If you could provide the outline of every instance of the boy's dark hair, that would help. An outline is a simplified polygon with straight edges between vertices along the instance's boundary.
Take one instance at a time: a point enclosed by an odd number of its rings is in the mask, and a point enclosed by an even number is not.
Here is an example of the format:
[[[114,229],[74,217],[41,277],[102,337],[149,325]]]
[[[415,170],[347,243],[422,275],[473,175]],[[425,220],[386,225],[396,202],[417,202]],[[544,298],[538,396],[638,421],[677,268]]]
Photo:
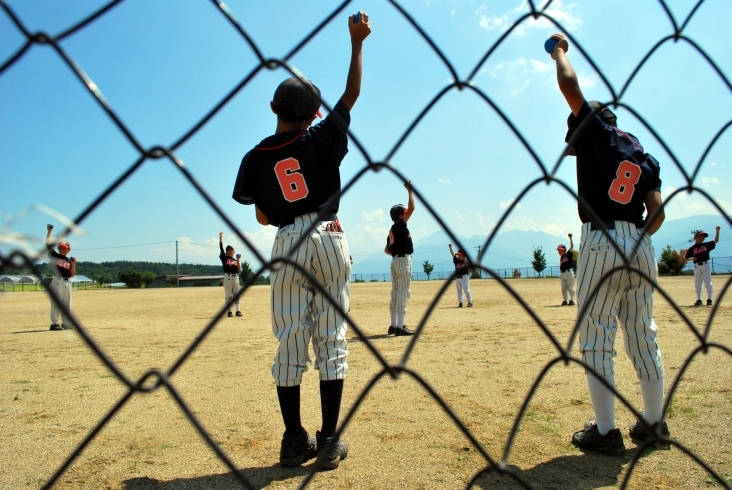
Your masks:
[[[233,251],[234,249],[231,245],[227,245],[226,247],[226,251],[231,250]]]

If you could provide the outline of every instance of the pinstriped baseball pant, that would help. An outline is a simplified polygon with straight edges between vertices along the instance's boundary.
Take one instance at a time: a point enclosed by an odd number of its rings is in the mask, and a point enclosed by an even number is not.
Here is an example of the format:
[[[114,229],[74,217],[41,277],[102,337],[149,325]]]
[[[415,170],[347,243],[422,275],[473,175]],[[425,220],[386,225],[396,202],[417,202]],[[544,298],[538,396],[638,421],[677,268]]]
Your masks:
[[[225,296],[225,302],[229,302],[237,293],[239,288],[239,282],[238,275],[234,274],[235,275],[226,274],[223,280],[223,284]],[[236,311],[240,311],[240,301],[238,298],[235,303]]]
[[[468,303],[472,303],[472,296],[470,291],[469,280],[469,274],[465,274],[464,276],[460,277],[456,276],[455,281],[457,292],[458,303],[462,303],[463,292],[464,290]]]
[[[575,278],[571,269],[560,273],[560,277],[562,293],[563,300],[566,301],[569,293],[569,297],[571,301],[574,301],[575,295],[575,287],[574,289]]]
[[[344,379],[348,368],[347,362],[346,319],[332,305],[328,295],[339,305],[342,311],[347,312],[349,307],[351,265],[344,232],[329,231],[327,227],[330,221],[316,222],[317,212],[295,217],[295,223],[280,228],[276,236],[271,255],[272,259],[288,257],[314,277],[328,294],[324,294],[314,287],[303,273],[291,264],[281,263],[275,265],[270,277],[271,288],[272,330],[279,343],[272,367],[272,374],[277,386],[298,386],[309,362],[308,345],[312,341],[316,368],[322,381]],[[304,234],[305,238],[297,248],[293,248]]]
[[[407,303],[410,297],[410,291],[412,267],[412,259],[410,254],[403,257],[393,257],[390,268],[392,284],[390,307],[390,311],[402,314],[406,314],[407,310]]]
[[[70,311],[71,305],[71,283],[55,275],[50,284],[50,288],[54,291],[59,298],[60,303],[66,306]],[[51,324],[58,324],[59,317],[61,315],[62,323],[66,324],[70,324],[70,321],[53,298],[51,298],[51,303],[50,318]]]
[[[602,275],[624,263],[601,230],[590,230],[590,223],[583,224],[577,271],[578,281],[578,316],[588,306],[587,314],[579,318],[580,349],[585,363],[596,373],[606,376],[614,374],[614,358],[617,354],[614,346],[618,323],[622,326],[625,350],[632,362],[639,380],[663,379],[664,373],[660,350],[657,341],[657,328],[653,320],[653,295],[657,278],[654,249],[649,236],[640,238],[640,232],[632,223],[616,221],[614,229],[608,230],[609,237],[616,242],[624,255],[629,258],[631,268],[645,273],[651,280],[646,279],[639,274],[625,269],[617,270],[601,282]],[[641,239],[637,253],[631,256],[632,247]]]
[[[697,299],[701,301],[702,285],[704,285],[707,292],[707,298],[712,300],[713,290],[711,272],[711,266],[708,262],[700,265],[694,265],[694,274],[695,288]]]

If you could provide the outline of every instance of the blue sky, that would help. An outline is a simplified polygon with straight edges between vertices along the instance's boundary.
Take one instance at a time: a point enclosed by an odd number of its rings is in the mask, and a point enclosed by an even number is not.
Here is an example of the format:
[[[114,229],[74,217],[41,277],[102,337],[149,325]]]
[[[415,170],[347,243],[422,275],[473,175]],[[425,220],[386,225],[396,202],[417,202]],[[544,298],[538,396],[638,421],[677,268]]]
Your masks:
[[[256,55],[210,1],[125,1],[94,23],[60,42],[60,46],[91,79],[142,147],[171,146],[259,65]],[[19,60],[0,75],[1,249],[39,248],[48,221],[61,228],[60,216],[73,218],[139,158],[138,152],[49,45],[35,45]],[[443,220],[460,236],[487,235],[527,183],[541,176],[539,165],[497,114],[474,90],[451,90],[439,100],[389,160],[393,166],[412,181]],[[365,41],[363,93],[353,110],[351,131],[367,150],[366,156],[352,143],[341,168],[344,184],[363,168],[368,158],[382,162],[427,104],[454,80],[453,74],[395,7],[386,1],[352,2],[289,61],[320,87],[326,104],[333,105],[343,92],[350,53],[346,17],[359,9],[371,15],[372,35]],[[74,255],[89,261],[126,260],[174,261],[177,239],[181,262],[216,263],[219,230],[251,262],[252,257],[168,160],[150,160],[83,222],[78,234],[70,237]],[[662,45],[633,80],[621,99],[650,123],[688,173],[695,168],[708,144],[732,116],[732,91],[686,41]],[[557,89],[553,62],[543,50],[544,39],[559,30],[546,20],[526,19],[479,68],[471,82],[508,116],[544,165],[551,168],[560,160],[569,109]],[[257,225],[252,208],[239,205],[229,197],[242,155],[276,128],[268,105],[276,85],[289,74],[281,70],[261,70],[210,122],[174,151],[178,158],[262,253],[267,257],[276,229]],[[660,39],[674,32],[670,20],[658,2],[554,0],[547,9],[586,50],[617,92],[638,64]],[[528,8],[524,1],[415,0],[399,2],[445,54],[460,80],[465,81],[491,47]],[[257,2],[241,0],[225,3],[266,58],[282,58],[336,8],[333,2]],[[340,215],[356,263],[382,254],[391,204],[406,202],[406,191],[391,172],[366,173],[342,199]],[[561,236],[580,233],[575,201],[559,186],[539,184],[520,202],[501,230],[538,230]],[[705,1],[683,31],[712,58],[727,77],[732,77],[732,35],[727,25],[729,2]],[[59,33],[98,8],[104,1],[7,1],[29,32]],[[712,194],[729,215],[732,209],[728,188],[732,179],[732,131],[725,132],[703,161],[695,184]],[[638,136],[647,150],[661,161],[664,196],[687,184],[685,178],[658,140],[627,109],[617,109],[619,127]],[[573,44],[569,52],[587,99],[610,100],[610,90]],[[667,220],[718,213],[701,195],[681,193],[667,205]],[[7,60],[24,44],[24,37],[0,11],[0,60]],[[439,225],[420,201],[409,227],[416,240],[438,231]],[[574,158],[564,158],[556,176],[575,188]],[[669,1],[670,11],[681,24],[696,1]]]

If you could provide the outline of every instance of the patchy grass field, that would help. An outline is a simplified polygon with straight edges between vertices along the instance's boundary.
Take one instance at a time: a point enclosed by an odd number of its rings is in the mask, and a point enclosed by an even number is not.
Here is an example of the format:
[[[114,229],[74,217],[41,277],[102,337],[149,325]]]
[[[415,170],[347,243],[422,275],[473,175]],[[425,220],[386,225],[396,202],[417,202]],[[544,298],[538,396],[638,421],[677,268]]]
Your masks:
[[[48,332],[49,299],[44,292],[0,293],[0,488],[40,488],[127,391],[126,387],[94,354],[76,331]],[[530,316],[496,281],[472,280],[475,307],[458,309],[452,284],[427,320],[407,364],[435,389],[493,459],[500,461],[516,416],[532,384],[557,352]],[[223,318],[170,380],[207,430],[245,475],[260,488],[296,488],[305,477],[312,463],[294,470],[277,466],[282,424],[269,367],[276,347],[270,328],[268,287],[256,286],[242,297],[243,318]],[[404,375],[395,380],[386,375],[369,391],[343,435],[350,446],[349,456],[336,471],[316,474],[311,488],[463,488],[488,463],[430,395],[413,378]],[[57,488],[168,489],[213,489],[238,487],[230,473],[198,435],[165,389],[133,395],[57,482]],[[195,339],[223,302],[222,288],[74,291],[72,308],[94,340],[126,376],[135,381],[152,368],[167,369]],[[578,365],[557,363],[550,369],[529,405],[506,461],[537,489],[617,488],[628,471],[634,447],[626,433],[635,416],[618,402],[616,421],[626,435],[627,456],[609,457],[581,453],[570,444],[570,437],[592,414],[583,371]],[[732,357],[718,349],[696,357],[684,373],[667,418],[672,436],[732,483]],[[369,341],[391,363],[398,363],[411,338],[387,336],[390,283],[353,283],[351,314]],[[680,449],[644,454],[632,474],[630,488],[690,489],[720,486]],[[572,307],[562,307],[559,279],[513,280],[509,282],[565,346],[577,311]],[[666,392],[699,342],[690,329],[659,294],[655,314],[666,371]],[[349,365],[341,418],[382,367],[351,328]],[[661,284],[700,330],[705,326],[712,308],[689,306],[694,298],[691,278],[661,278]],[[414,282],[406,323],[415,329],[443,282]],[[312,434],[320,426],[317,373],[308,372],[303,379],[303,423]],[[641,406],[639,388],[618,336],[617,378],[619,391],[635,406]],[[708,338],[732,348],[732,300],[722,300]],[[519,488],[494,474],[479,477],[474,488]],[[729,277],[714,276],[717,292]]]

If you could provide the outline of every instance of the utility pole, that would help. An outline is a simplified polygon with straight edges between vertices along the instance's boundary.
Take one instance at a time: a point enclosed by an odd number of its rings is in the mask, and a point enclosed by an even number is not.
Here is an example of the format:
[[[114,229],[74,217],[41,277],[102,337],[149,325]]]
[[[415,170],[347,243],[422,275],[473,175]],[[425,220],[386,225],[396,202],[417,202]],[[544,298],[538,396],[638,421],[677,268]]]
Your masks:
[[[482,245],[479,245],[475,247],[478,251],[478,258],[482,260],[480,256],[481,248],[482,250]],[[482,269],[479,270],[480,277],[482,280]]]
[[[176,287],[179,288],[179,277],[178,258],[178,242],[176,239],[176,283]]]

